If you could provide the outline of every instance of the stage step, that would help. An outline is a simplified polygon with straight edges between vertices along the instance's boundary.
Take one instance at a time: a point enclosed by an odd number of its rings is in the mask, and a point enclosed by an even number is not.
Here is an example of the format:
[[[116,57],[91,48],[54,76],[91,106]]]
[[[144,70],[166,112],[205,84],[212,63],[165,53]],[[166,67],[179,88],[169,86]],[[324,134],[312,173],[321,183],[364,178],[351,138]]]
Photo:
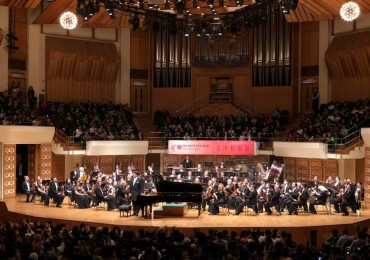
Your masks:
[[[165,203],[162,208],[156,208],[154,211],[154,217],[168,217],[166,216],[175,217],[181,217],[185,216],[188,211],[188,208],[187,203]]]

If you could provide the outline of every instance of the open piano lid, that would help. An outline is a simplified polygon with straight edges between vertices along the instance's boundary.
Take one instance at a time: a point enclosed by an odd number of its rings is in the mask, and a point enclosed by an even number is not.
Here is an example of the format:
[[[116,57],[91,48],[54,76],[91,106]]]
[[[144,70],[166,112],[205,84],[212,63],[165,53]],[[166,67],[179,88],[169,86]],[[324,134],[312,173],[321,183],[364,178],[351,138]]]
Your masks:
[[[156,189],[158,193],[164,193],[168,192],[177,193],[202,193],[203,189],[203,187],[199,184],[188,183],[176,182],[172,182],[164,180],[161,176],[157,174],[153,174],[153,180],[155,184]]]

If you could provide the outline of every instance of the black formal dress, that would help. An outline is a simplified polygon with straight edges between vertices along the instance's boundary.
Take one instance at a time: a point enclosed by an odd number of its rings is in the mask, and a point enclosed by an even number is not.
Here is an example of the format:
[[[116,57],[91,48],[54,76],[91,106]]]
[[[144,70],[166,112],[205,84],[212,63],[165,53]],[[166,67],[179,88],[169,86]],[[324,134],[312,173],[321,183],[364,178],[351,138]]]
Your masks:
[[[144,185],[143,180],[139,177],[135,178],[131,178],[130,182],[130,186],[131,200],[133,204],[133,215],[134,215],[138,216],[140,209],[140,204],[139,206],[136,202],[139,195],[144,192]]]
[[[72,194],[73,202],[74,200],[78,207],[78,208],[82,209],[86,208],[90,208],[90,199],[88,195],[87,195],[82,187],[77,187],[75,186],[72,191]]]

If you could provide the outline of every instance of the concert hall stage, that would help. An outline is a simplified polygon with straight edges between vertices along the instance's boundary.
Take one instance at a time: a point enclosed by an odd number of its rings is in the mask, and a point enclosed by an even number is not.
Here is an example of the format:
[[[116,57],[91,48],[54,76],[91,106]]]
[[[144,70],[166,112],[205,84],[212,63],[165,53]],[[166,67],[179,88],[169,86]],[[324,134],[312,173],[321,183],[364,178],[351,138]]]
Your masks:
[[[225,230],[223,229],[240,231],[248,229],[259,228],[263,230],[267,228],[276,228],[280,231],[284,230],[293,234],[293,239],[297,242],[305,244],[310,241],[320,246],[322,242],[329,238],[331,230],[336,227],[339,231],[346,229],[354,233],[356,226],[365,227],[370,227],[370,209],[365,209],[361,211],[361,216],[351,213],[350,216],[343,216],[340,214],[328,214],[321,210],[321,206],[318,206],[318,215],[308,215],[301,213],[298,216],[294,215],[290,216],[285,212],[280,215],[274,215],[268,216],[263,213],[257,216],[250,211],[246,216],[243,212],[238,216],[231,215],[234,211],[232,209],[229,215],[221,210],[221,214],[214,216],[203,211],[199,219],[197,209],[189,210],[185,217],[165,217],[150,219],[141,219],[137,217],[120,217],[119,211],[107,211],[101,208],[97,209],[77,209],[67,204],[66,198],[62,208],[52,207],[47,207],[41,204],[38,199],[36,203],[24,203],[24,196],[19,203],[19,194],[15,197],[6,199],[0,201],[0,221],[9,220],[16,221],[24,218],[39,219],[42,223],[50,220],[56,225],[63,222],[68,228],[83,222],[91,226],[115,226],[136,231],[141,228],[157,228],[165,226],[170,227],[175,226],[181,228],[186,235],[191,233],[195,227],[199,228],[205,231],[209,229]]]

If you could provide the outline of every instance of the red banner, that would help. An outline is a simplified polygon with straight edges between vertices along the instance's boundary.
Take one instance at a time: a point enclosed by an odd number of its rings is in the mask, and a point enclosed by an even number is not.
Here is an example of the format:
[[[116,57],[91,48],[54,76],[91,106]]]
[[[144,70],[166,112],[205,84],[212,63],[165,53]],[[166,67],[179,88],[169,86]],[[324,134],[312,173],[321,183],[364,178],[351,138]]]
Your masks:
[[[191,140],[170,140],[168,146],[168,154],[185,154],[208,155],[255,155],[255,141],[227,141]]]

